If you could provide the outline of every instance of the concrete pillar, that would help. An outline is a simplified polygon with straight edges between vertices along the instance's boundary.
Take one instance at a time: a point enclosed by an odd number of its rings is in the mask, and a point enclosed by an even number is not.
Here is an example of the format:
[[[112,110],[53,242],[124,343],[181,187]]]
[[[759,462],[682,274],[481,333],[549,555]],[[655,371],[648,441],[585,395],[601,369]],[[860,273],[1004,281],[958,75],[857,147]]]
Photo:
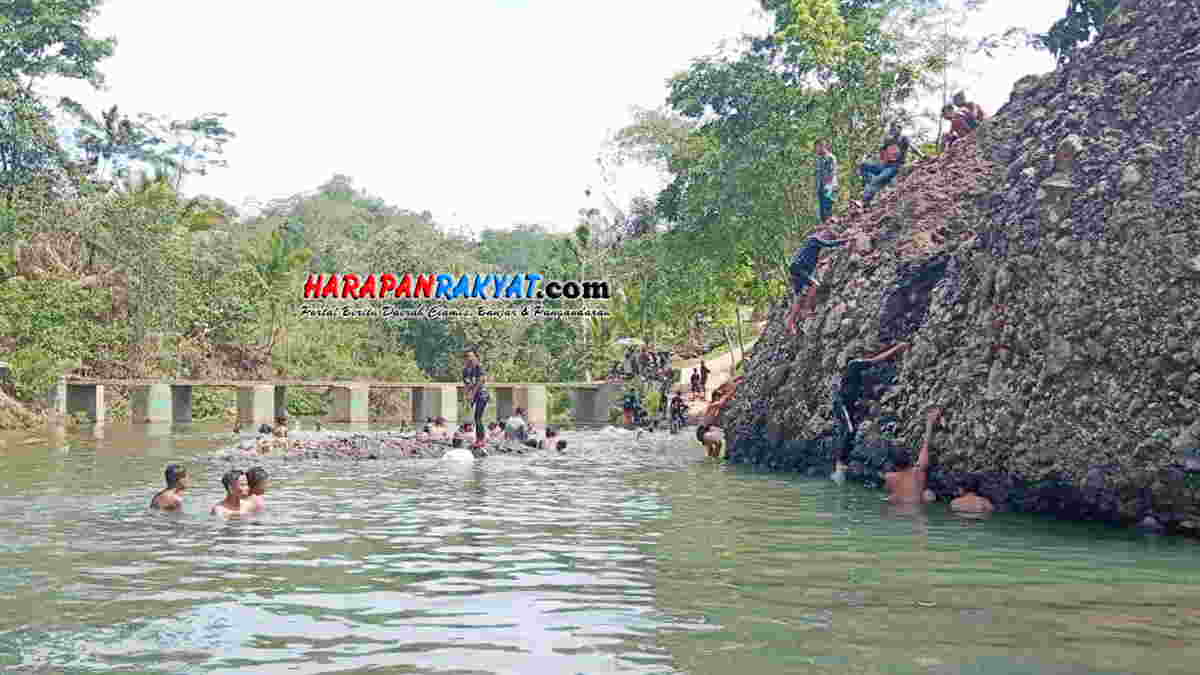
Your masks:
[[[516,406],[514,404],[514,387],[494,387],[492,390],[495,409],[484,416],[490,419],[498,419],[503,420],[511,417]]]
[[[172,405],[173,397],[171,386],[167,384],[152,384],[133,387],[131,391],[131,423],[138,424],[172,422]]]
[[[286,394],[287,390],[287,386],[275,386],[274,397],[274,413],[276,418],[283,417],[288,417]]]
[[[514,405],[525,409],[527,421],[533,424],[545,425],[549,419],[548,408],[548,397],[547,388],[543,385],[529,385],[524,387],[516,388],[514,392]]]
[[[251,385],[238,387],[237,394],[239,423],[251,425],[256,429],[259,424],[274,424],[273,408],[274,404],[274,387],[270,385]]]
[[[334,408],[330,422],[349,423],[369,422],[369,385],[354,385],[356,386],[334,387],[333,391],[334,397]]]
[[[457,423],[458,413],[456,384],[432,384],[413,389],[413,399],[414,421],[419,425],[424,423],[425,419],[430,417],[435,418],[440,416],[446,419],[448,423]]]
[[[65,384],[64,411],[66,415],[73,415],[78,412],[84,412],[90,420],[96,423],[103,423],[106,418],[106,408],[104,398],[104,386],[95,384]]]
[[[612,384],[602,384],[595,388],[583,388],[576,390],[574,415],[576,423],[583,423],[604,424],[608,423],[610,412],[619,391],[618,385]]]
[[[191,423],[193,420],[193,389],[191,385],[171,385],[172,409],[172,421],[176,423]]]

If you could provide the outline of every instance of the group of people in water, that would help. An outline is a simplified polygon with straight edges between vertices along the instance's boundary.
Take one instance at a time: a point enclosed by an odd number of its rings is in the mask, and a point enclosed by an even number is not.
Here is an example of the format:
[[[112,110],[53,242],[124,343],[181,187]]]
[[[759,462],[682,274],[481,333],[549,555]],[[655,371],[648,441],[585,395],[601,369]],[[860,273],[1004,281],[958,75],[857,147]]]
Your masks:
[[[210,514],[227,518],[238,515],[262,512],[266,507],[265,496],[269,479],[266,470],[260,466],[256,466],[246,471],[231,468],[222,475],[221,481],[226,493],[225,497],[211,507]],[[150,503],[150,508],[167,511],[177,511],[182,508],[184,495],[191,484],[185,467],[178,464],[169,464],[165,470],[166,488],[155,494]]]

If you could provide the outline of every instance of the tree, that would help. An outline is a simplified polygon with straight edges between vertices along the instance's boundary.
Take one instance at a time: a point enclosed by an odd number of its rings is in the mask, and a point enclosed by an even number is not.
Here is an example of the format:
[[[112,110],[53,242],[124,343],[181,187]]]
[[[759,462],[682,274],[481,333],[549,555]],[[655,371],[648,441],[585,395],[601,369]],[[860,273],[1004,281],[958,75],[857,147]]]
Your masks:
[[[96,16],[103,0],[8,0],[0,6],[0,79],[16,83],[27,93],[32,93],[35,84],[45,78],[54,76],[85,80],[97,88],[103,84],[104,78],[97,68],[99,62],[112,55],[116,42],[112,37],[99,39],[90,35],[88,25]]]
[[[1065,16],[1057,21],[1045,32],[1034,36],[1038,44],[1052,53],[1061,65],[1069,60],[1075,49],[1080,45],[1087,42],[1094,34],[1099,32],[1110,14],[1119,4],[1120,0],[1069,0]]]

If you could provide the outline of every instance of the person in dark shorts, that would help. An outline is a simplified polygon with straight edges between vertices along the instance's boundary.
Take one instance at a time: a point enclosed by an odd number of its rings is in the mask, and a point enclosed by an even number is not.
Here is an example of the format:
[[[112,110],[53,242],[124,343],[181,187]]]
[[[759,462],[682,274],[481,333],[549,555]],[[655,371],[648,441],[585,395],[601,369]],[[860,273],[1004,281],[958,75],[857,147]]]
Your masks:
[[[700,381],[700,393],[702,394],[706,393],[708,378],[711,371],[710,370],[702,359],[699,371]]]
[[[831,248],[843,246],[850,240],[838,240],[830,230],[821,230],[811,235],[803,246],[797,250],[790,264],[791,282],[796,295],[788,315],[787,327],[790,333],[795,334],[801,315],[813,310],[816,298],[817,281],[814,276],[821,248]]]
[[[870,358],[850,360],[847,364],[843,376],[833,394],[832,409],[838,431],[838,440],[835,459],[836,465],[831,479],[839,483],[843,481],[856,430],[863,413],[858,404],[864,392],[864,373],[870,367],[910,348],[910,343],[902,342]]]
[[[483,422],[483,415],[490,399],[490,396],[485,386],[486,378],[486,373],[481,364],[478,353],[475,349],[467,349],[464,354],[466,362],[463,372],[463,380],[466,400],[470,401],[473,408],[475,438],[477,438],[472,448],[479,449],[484,447],[486,434]]]
[[[185,468],[178,464],[169,464],[164,471],[166,483],[166,488],[155,495],[151,500],[150,508],[166,510],[179,510],[182,506],[182,496],[188,485],[188,476]]]

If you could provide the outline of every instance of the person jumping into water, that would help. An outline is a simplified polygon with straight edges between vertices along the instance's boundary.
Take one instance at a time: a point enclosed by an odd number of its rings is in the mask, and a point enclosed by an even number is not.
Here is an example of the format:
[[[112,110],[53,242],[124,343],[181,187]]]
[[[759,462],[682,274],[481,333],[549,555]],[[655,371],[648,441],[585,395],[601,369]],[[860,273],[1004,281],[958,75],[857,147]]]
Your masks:
[[[827,229],[813,233],[802,247],[797,250],[790,264],[791,282],[796,295],[788,315],[787,327],[790,333],[795,335],[799,320],[805,315],[815,309],[817,288],[819,284],[814,276],[821,248],[841,247],[852,240],[846,239],[836,239],[833,233]],[[853,250],[852,242],[849,250]]]
[[[166,488],[155,495],[150,502],[150,508],[166,510],[179,510],[182,506],[182,496],[188,485],[188,476],[185,468],[178,464],[170,464],[165,469]]]
[[[483,415],[489,401],[490,397],[484,385],[486,381],[486,373],[482,367],[477,350],[469,349],[465,351],[466,363],[463,373],[463,381],[466,386],[465,396],[467,400],[471,402],[474,410],[474,421],[473,425],[476,440],[472,448],[477,449],[483,449],[485,445],[485,438],[486,434],[483,422]]]
[[[849,360],[842,378],[833,396],[833,414],[839,429],[839,441],[837,446],[835,471],[831,476],[832,480],[839,483],[843,481],[857,426],[862,418],[862,411],[858,405],[863,393],[863,375],[868,368],[910,348],[910,343],[902,342],[870,358]]]

